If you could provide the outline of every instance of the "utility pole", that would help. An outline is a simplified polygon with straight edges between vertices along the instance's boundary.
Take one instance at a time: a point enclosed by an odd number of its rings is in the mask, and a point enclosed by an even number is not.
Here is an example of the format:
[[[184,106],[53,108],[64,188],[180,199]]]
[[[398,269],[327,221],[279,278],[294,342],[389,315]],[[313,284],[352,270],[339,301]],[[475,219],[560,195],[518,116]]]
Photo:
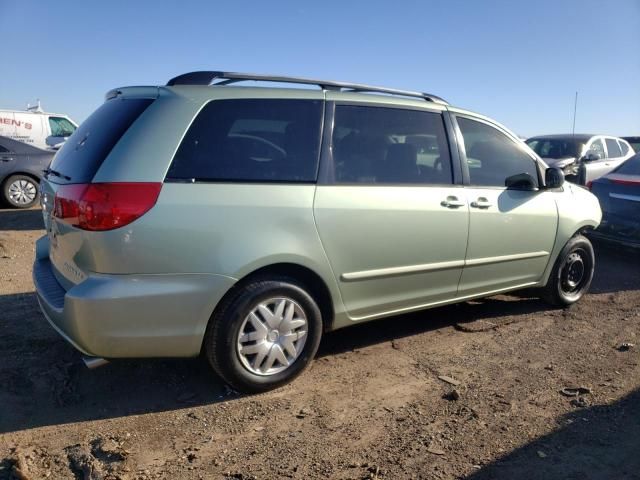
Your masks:
[[[575,129],[576,117],[577,107],[578,93],[577,90],[575,94],[574,107],[573,121],[572,132],[572,136],[575,136]]]

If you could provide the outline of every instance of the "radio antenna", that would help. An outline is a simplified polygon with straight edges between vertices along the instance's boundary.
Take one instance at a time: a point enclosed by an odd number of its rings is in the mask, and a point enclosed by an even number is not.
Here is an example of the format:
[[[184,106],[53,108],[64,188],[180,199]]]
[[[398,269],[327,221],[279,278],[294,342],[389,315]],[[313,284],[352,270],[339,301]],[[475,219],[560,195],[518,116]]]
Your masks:
[[[577,107],[578,93],[577,90],[575,94],[574,105],[573,123],[572,130],[572,136],[575,136],[575,129],[576,117]]]

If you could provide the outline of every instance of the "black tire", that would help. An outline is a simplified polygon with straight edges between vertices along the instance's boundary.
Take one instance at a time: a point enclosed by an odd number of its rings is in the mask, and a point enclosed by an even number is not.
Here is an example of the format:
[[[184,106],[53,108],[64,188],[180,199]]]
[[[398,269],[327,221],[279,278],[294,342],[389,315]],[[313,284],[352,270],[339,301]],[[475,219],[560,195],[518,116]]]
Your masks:
[[[216,309],[209,322],[203,345],[203,351],[211,366],[221,378],[237,391],[248,393],[255,393],[267,391],[288,383],[301,374],[315,356],[322,335],[323,325],[321,312],[315,301],[302,285],[292,279],[283,277],[275,278],[259,278],[239,286],[227,296]],[[249,366],[244,366],[238,346],[240,330],[249,314],[260,304],[276,298],[289,298],[303,310],[307,321],[306,339],[299,355],[288,367],[277,373],[260,375],[249,370]]]
[[[549,278],[540,296],[551,305],[565,307],[577,302],[589,289],[593,278],[595,263],[595,256],[591,242],[582,235],[578,234],[570,239],[559,254]]]
[[[34,178],[24,175],[12,175],[3,182],[2,189],[3,199],[5,203],[11,207],[21,209],[25,209],[33,207],[39,201],[39,190],[38,181],[33,179]],[[27,185],[28,190],[35,189],[35,195],[32,200],[25,203],[13,198],[10,191],[12,185],[18,182]]]

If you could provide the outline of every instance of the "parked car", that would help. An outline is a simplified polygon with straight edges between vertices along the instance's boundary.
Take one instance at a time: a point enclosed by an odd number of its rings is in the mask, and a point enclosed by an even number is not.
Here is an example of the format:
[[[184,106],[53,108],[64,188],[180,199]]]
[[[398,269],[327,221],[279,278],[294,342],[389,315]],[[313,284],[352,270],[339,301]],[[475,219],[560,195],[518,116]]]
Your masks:
[[[26,111],[0,109],[0,135],[44,150],[57,150],[64,142],[77,128],[77,124],[66,115],[44,112],[39,105]]]
[[[39,198],[39,183],[45,169],[49,166],[54,154],[50,151],[42,150],[15,140],[0,136],[0,181],[2,200],[11,207],[18,208],[29,208],[36,204]]]
[[[622,137],[622,139],[629,143],[634,151],[637,153],[640,153],[640,136],[631,136],[627,137]]]
[[[86,120],[57,154],[43,183],[43,210],[47,235],[37,241],[34,280],[41,308],[55,329],[93,362],[120,357],[191,357],[203,352],[217,373],[238,391],[262,391],[284,384],[300,373],[315,355],[322,333],[379,318],[524,288],[539,287],[541,295],[555,305],[572,305],[588,290],[594,270],[594,252],[583,232],[600,224],[601,212],[596,198],[585,189],[564,182],[562,171],[547,166],[509,130],[486,117],[454,107],[435,95],[341,82],[223,72],[193,72],[171,79],[166,86],[119,88],[108,93],[105,103]],[[236,86],[245,80],[318,85],[320,90]]]
[[[526,142],[549,166],[554,166],[562,169],[568,180],[584,185],[588,182],[608,173],[634,154],[634,150],[630,146],[628,142],[620,138],[601,135],[571,134],[563,134],[559,135],[548,135],[529,138]]]
[[[589,187],[599,200],[603,213],[602,224],[591,234],[596,237],[640,248],[640,152],[626,161],[612,172],[591,182]]]

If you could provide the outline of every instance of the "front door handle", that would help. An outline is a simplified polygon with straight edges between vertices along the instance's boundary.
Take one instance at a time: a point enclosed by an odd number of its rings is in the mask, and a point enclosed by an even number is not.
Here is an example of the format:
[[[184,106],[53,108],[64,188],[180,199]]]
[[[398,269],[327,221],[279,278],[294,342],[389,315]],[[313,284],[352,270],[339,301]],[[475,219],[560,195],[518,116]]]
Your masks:
[[[5,162],[9,162],[13,160],[13,158],[11,157],[2,156],[4,157],[0,157],[0,161]]]
[[[492,206],[492,204],[484,197],[480,197],[475,201],[471,202],[471,207],[476,208],[482,209],[486,209]]]
[[[448,196],[446,199],[441,202],[441,205],[445,207],[451,208],[455,208],[462,207],[466,205],[466,202],[462,201],[461,201],[455,196]]]

